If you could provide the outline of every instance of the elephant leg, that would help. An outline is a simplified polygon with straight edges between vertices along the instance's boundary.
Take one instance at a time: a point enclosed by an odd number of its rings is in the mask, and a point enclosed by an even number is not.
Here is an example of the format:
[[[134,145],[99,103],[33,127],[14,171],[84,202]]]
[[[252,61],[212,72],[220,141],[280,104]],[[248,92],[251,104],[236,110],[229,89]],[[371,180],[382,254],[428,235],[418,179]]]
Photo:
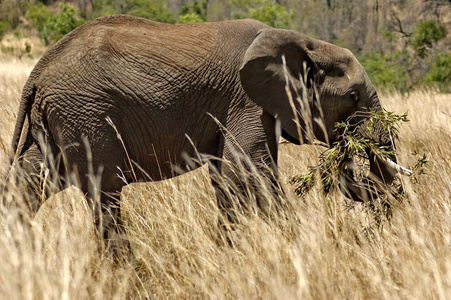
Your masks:
[[[121,143],[114,141],[110,141],[106,146],[91,143],[88,148],[84,143],[74,148],[67,148],[65,151],[66,176],[71,177],[71,173],[76,174],[78,187],[87,195],[90,202],[94,218],[100,239],[104,239],[111,246],[115,248],[124,234],[121,217],[120,204],[120,195],[122,188],[130,178],[120,178],[121,172],[127,173],[128,168],[125,162]]]
[[[109,193],[101,196],[101,206],[99,210],[95,210],[96,221],[96,225],[98,229],[99,237],[103,239],[106,243],[105,244],[112,252],[116,258],[122,258],[128,256],[130,253],[130,246],[128,241],[126,238],[126,232],[121,214],[120,199],[120,193]]]
[[[28,204],[30,209],[33,214],[37,212],[42,203],[42,199],[44,195],[43,190],[44,181],[45,181],[43,169],[44,158],[38,146],[34,142],[24,153],[19,160],[19,163],[23,172],[23,178],[21,178],[25,181],[26,189],[26,194],[28,197]]]
[[[226,224],[234,224],[238,223],[237,215],[234,209],[234,205],[233,199],[236,199],[236,191],[227,184],[229,183],[225,180],[221,171],[221,164],[219,160],[209,160],[209,172],[211,181],[215,191],[215,195],[217,200],[217,204],[221,215],[218,221],[220,228],[225,229],[228,225]]]
[[[115,168],[109,168],[101,164],[97,165],[93,169],[98,171],[99,173],[95,175],[86,175],[85,165],[77,165],[80,171],[84,171],[85,173],[80,173],[80,183],[82,191],[86,194],[91,207],[99,240],[101,249],[109,249],[116,259],[126,257],[129,252],[129,246],[128,242],[125,238],[125,231],[121,216],[120,195],[122,188],[125,184],[123,180],[119,178]],[[98,184],[92,182],[97,180]]]
[[[283,192],[278,182],[277,167],[277,151],[278,145],[275,132],[275,120],[267,114],[253,113],[234,126],[228,126],[228,130],[223,135],[220,147],[220,160],[210,162],[210,172],[218,203],[222,215],[221,220],[235,225],[238,221],[237,215],[240,211],[246,213],[255,205],[264,217],[270,217],[278,208],[279,197]]]
[[[118,243],[125,234],[121,212],[120,195],[122,188],[125,184],[118,177],[116,173],[110,172],[105,172],[102,177],[102,183],[107,183],[104,188],[101,187],[102,191],[100,195],[100,210],[98,210],[97,225],[99,233],[103,235],[104,240],[108,241],[112,245],[119,245]]]

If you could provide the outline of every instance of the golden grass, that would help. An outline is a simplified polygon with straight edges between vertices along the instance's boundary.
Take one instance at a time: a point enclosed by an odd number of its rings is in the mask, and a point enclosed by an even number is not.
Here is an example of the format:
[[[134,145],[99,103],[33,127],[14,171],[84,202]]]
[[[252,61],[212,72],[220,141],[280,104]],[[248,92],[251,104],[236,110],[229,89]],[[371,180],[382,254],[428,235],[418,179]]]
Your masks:
[[[389,94],[380,96],[384,107],[399,114],[408,111],[410,122],[401,126],[398,156],[400,163],[410,168],[424,152],[430,161],[427,172],[416,184],[408,178],[402,178],[408,199],[395,205],[392,221],[379,228],[373,226],[372,216],[358,203],[350,210],[346,200],[339,192],[323,195],[318,187],[301,199],[297,198],[287,183],[291,175],[306,172],[309,165],[314,165],[321,150],[312,146],[280,145],[280,162],[281,180],[294,211],[288,212],[288,219],[277,222],[266,222],[256,215],[240,216],[242,223],[230,236],[236,247],[219,246],[216,222],[218,214],[213,191],[205,167],[174,179],[156,183],[136,184],[126,187],[121,195],[127,233],[136,257],[120,263],[99,250],[88,225],[79,226],[88,217],[72,204],[73,212],[45,204],[41,217],[27,225],[19,217],[20,209],[0,204],[0,299],[70,299],[185,298],[240,299],[451,299],[451,96],[428,91],[416,91],[409,95]],[[21,89],[36,60],[1,59],[0,64],[0,172],[8,168],[7,154],[19,102]],[[20,188],[10,185],[6,197],[20,202],[23,197]],[[82,203],[83,198],[74,193],[65,196],[67,203]]]

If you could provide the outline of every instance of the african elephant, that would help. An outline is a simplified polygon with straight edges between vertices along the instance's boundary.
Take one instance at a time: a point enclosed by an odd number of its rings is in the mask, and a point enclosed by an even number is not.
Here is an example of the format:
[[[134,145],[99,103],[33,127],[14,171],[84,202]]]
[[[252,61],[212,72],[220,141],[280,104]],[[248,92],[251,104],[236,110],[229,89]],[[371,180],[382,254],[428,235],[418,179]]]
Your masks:
[[[87,23],[74,30],[54,45],[40,60],[32,72],[23,90],[12,146],[24,169],[38,172],[45,155],[43,144],[50,147],[58,175],[75,174],[83,191],[88,193],[93,191],[88,174],[101,173],[102,202],[106,207],[112,204],[109,196],[119,192],[126,183],[143,180],[161,180],[173,177],[192,168],[186,158],[217,157],[210,161],[210,169],[234,181],[239,181],[231,166],[244,155],[272,182],[277,182],[278,131],[286,139],[296,144],[311,143],[314,137],[330,145],[339,139],[339,135],[334,129],[334,123],[347,120],[361,125],[366,114],[354,114],[370,109],[378,111],[382,110],[376,91],[362,67],[350,51],[290,30],[275,29],[255,20],[243,20],[179,25],[163,24],[127,15],[116,15],[97,19]],[[393,179],[393,169],[378,157],[371,161],[371,169],[383,182],[390,183]],[[218,188],[217,197],[222,208],[229,209],[224,193]],[[388,133],[382,132],[377,139],[393,148]],[[349,194],[358,200],[359,196],[356,192]]]

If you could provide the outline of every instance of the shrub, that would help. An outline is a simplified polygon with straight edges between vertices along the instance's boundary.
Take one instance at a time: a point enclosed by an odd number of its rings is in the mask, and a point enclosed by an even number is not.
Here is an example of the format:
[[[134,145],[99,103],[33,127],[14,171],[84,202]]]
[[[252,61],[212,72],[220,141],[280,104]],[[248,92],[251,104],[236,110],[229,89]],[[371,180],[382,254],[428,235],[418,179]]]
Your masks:
[[[451,92],[451,53],[439,53],[436,58],[432,65],[432,67],[425,78],[426,84],[433,85],[437,85],[442,92]]]
[[[207,14],[207,8],[208,4],[206,0],[201,0],[200,2],[196,1],[187,4],[181,7],[180,12],[180,16],[178,20],[177,19],[177,23],[189,23],[204,22],[208,21]]]
[[[78,11],[70,4],[62,3],[60,6],[61,12],[51,17],[46,24],[50,39],[54,41],[57,41],[74,29],[79,26],[86,22],[85,20],[78,17]]]
[[[25,7],[21,1],[13,0],[0,0],[0,41],[8,31],[14,30],[19,26],[21,16],[25,13]]]
[[[385,55],[379,52],[369,51],[360,56],[360,62],[365,69],[373,83],[380,88],[391,89],[397,89],[401,91],[406,91],[408,87],[409,76],[406,67],[400,62],[408,56],[403,52],[398,52],[394,55]]]
[[[47,46],[49,42],[48,38],[47,29],[48,29],[46,25],[51,17],[51,13],[47,7],[42,2],[38,2],[34,5],[30,5],[29,8],[28,12],[28,16],[32,21],[33,27],[37,29],[39,33],[40,37],[44,42]]]
[[[197,14],[193,12],[189,12],[189,13],[182,15],[178,18],[177,23],[195,23],[204,22],[204,20]]]
[[[114,14],[126,14],[166,23],[175,23],[176,20],[173,13],[167,9],[166,2],[163,0],[125,0],[121,1],[113,0],[98,0],[94,2],[93,9],[93,13],[94,17],[97,17]]]
[[[85,20],[78,17],[78,12],[71,4],[63,3],[60,6],[60,12],[54,15],[45,5],[38,1],[37,4],[29,7],[28,15],[31,19],[34,27],[38,30],[41,38],[46,45],[48,45],[52,42],[56,42],[68,33],[85,22]]]
[[[423,58],[427,55],[427,49],[432,47],[433,43],[434,43],[442,39],[446,36],[446,30],[444,26],[438,21],[432,20],[423,20],[419,21],[414,30],[411,42],[412,45],[415,49],[417,55]]]
[[[0,20],[0,40],[2,40],[3,36],[7,33],[10,28],[10,25],[8,21],[6,20]]]
[[[272,1],[264,0],[257,2],[261,5],[256,8],[249,9],[250,17],[258,20],[270,26],[278,28],[292,28],[292,24],[294,13],[294,11],[292,10],[287,11],[287,9],[278,3]]]
[[[165,7],[164,2],[139,0],[139,1],[134,0],[133,3],[133,7],[125,13],[132,15],[160,22],[169,23],[175,23],[175,19],[174,14]]]
[[[240,19],[247,18],[251,18],[256,19],[270,26],[277,28],[282,28],[289,29],[293,27],[294,10],[288,10],[280,4],[269,0],[261,0],[245,1],[235,0],[231,2],[235,6],[235,10],[232,14],[234,18]]]

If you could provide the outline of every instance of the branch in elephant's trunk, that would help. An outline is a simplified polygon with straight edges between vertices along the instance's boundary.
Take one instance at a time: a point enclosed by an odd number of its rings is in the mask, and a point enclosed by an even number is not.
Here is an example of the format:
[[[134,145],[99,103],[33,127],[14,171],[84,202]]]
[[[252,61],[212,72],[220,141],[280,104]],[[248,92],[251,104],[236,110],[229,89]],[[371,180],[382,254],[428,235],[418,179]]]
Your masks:
[[[387,190],[392,183],[396,173],[410,176],[412,171],[399,165],[395,162],[387,157],[382,157],[382,155],[371,154],[370,157],[360,157],[366,160],[375,161],[373,171],[367,171],[367,175],[362,173],[366,171],[357,170],[364,167],[362,162],[359,167],[354,163],[353,159],[345,154],[336,151],[336,147],[324,152],[320,158],[322,161],[319,166],[313,168],[308,175],[296,175],[291,178],[290,183],[296,186],[295,192],[299,195],[306,193],[315,185],[316,179],[315,174],[319,174],[325,192],[327,193],[336,185],[347,197],[356,201],[363,202],[369,199],[374,199],[377,194],[376,190]],[[375,171],[376,167],[378,171]]]
[[[349,199],[367,204],[374,209],[376,202],[390,208],[390,199],[401,199],[403,193],[398,183],[394,182],[396,173],[409,175],[413,172],[396,164],[396,157],[394,153],[395,147],[394,141],[397,136],[397,122],[406,121],[406,116],[397,116],[391,113],[371,112],[366,114],[368,119],[362,119],[357,123],[352,123],[350,119],[345,123],[337,124],[337,128],[340,132],[341,139],[320,156],[320,164],[311,170],[308,175],[297,175],[292,177],[290,183],[295,186],[295,193],[302,196],[315,186],[316,178],[320,181],[325,193],[337,188]]]
[[[342,136],[346,143],[356,145],[346,147],[349,157],[355,156],[359,156],[362,148],[364,148],[370,164],[370,172],[376,176],[383,184],[390,185],[393,181],[396,174],[401,172],[405,174],[411,174],[410,170],[400,166],[396,162],[395,149],[395,141],[398,137],[398,128],[401,122],[407,122],[407,114],[397,115],[393,113],[382,110],[365,112],[367,118],[361,119],[361,116],[355,116],[361,121],[356,125],[351,125],[352,118],[338,127],[345,133]]]

